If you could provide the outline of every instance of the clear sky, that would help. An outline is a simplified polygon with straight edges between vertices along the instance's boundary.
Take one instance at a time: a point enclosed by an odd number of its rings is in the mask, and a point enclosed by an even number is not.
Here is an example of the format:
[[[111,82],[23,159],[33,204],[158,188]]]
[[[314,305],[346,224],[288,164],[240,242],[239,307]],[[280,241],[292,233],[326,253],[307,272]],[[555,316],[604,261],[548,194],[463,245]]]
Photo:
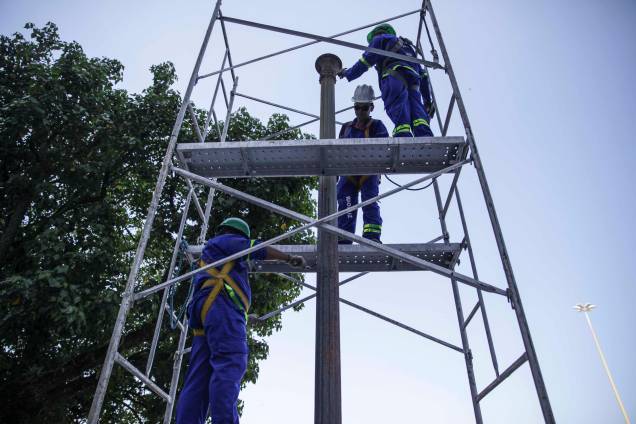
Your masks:
[[[636,3],[632,1],[537,1],[531,2],[443,0],[434,5],[468,111],[491,188],[557,421],[563,423],[621,423],[622,419],[582,315],[571,310],[576,302],[592,302],[599,306],[591,315],[628,413],[636,418],[636,383],[634,313],[629,307],[636,294],[632,257],[636,215],[633,128],[636,101],[633,74],[636,67]],[[462,423],[474,421],[462,355],[342,305],[343,423],[407,422]],[[123,88],[138,92],[150,83],[149,66],[168,60],[174,61],[180,78],[176,86],[183,94],[214,3],[201,0],[179,3],[160,0],[89,2],[66,0],[8,2],[0,0],[0,33],[11,34],[30,20],[40,26],[49,20],[58,23],[63,39],[79,41],[89,55],[117,58],[126,66]],[[285,313],[283,330],[270,338],[270,358],[262,364],[259,382],[241,394],[246,403],[244,422],[296,423],[313,421],[314,309],[311,303],[302,311]],[[429,273],[395,273],[370,275],[341,288],[342,297],[355,301],[457,345],[460,341],[449,283]],[[274,0],[268,2],[225,0],[223,14],[327,36],[420,7],[420,1],[299,2]],[[319,87],[314,66],[315,57],[326,52],[337,53],[348,67],[356,61],[360,52],[320,43],[297,52],[238,69],[240,92],[315,113],[319,111]],[[431,191],[401,194],[382,202],[385,242],[424,242],[440,234]],[[505,284],[474,168],[463,171],[461,186],[481,279],[501,286]],[[526,364],[482,403],[486,423],[536,423],[542,420]],[[503,298],[485,295],[502,370],[523,352],[513,313]],[[235,63],[299,43],[304,40],[227,24]],[[493,378],[480,319],[475,320],[469,333],[479,389],[485,387]],[[374,71],[351,83],[336,83],[337,108],[348,106],[356,83],[378,84]],[[217,70],[222,51],[220,33],[216,29],[203,70]],[[434,85],[445,111],[449,93],[443,73],[432,71]],[[265,120],[275,109],[239,98],[236,103]],[[399,33],[415,38],[417,20],[413,16],[394,23]],[[212,81],[205,81],[194,98],[199,107],[208,107]],[[455,208],[448,217],[451,240],[460,241]],[[465,311],[474,304],[474,290],[462,289]],[[342,38],[364,44],[366,30]],[[374,116],[390,124],[379,101]],[[454,124],[448,134],[463,135],[462,128]],[[304,122],[304,117],[291,113],[292,123]],[[469,273],[466,256],[459,270]],[[380,189],[392,188],[385,180]],[[307,131],[319,134],[316,125]]]

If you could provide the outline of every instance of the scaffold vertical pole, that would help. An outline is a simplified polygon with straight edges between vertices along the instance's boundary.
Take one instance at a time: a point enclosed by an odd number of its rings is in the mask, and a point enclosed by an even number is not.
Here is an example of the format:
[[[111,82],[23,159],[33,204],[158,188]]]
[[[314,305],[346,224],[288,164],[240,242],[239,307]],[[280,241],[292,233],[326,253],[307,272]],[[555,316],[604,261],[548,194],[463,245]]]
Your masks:
[[[445,69],[449,79],[466,134],[466,139],[469,145],[475,168],[481,187],[487,209],[506,278],[511,303],[514,309],[539,401],[545,422],[549,424],[555,423],[553,412],[535,349],[515,278],[490,190],[475,141],[466,109],[462,99],[457,80],[434,12],[430,0],[426,0],[426,7],[432,23],[436,37],[444,62]]]
[[[88,424],[96,424],[99,420],[109,381],[118,351],[128,312],[132,304],[137,277],[145,252],[160,199],[173,158],[177,139],[190,101],[190,97],[197,79],[200,67],[207,48],[212,31],[220,9],[221,0],[217,0],[207,29],[178,114],[175,121],[163,161],[162,166],[137,248],[135,256],[122,297],[122,300],[102,368],[87,420]]]
[[[319,228],[318,233],[318,245],[316,315],[315,391],[315,399],[314,420],[315,424],[341,424],[341,380],[340,365],[339,280],[337,246],[338,237]],[[321,93],[320,118],[320,139],[335,139],[335,92],[336,74],[342,67],[342,63],[338,57],[332,54],[323,54],[316,61],[316,69],[320,75]],[[336,176],[322,176],[319,183],[318,214],[319,218],[336,212]]]

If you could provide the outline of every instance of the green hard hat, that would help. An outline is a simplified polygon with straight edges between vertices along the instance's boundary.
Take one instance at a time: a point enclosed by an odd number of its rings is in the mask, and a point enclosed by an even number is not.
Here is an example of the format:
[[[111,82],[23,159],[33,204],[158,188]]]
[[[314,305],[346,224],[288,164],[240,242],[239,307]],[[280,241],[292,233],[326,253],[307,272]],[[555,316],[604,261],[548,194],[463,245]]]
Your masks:
[[[239,231],[247,237],[250,238],[250,229],[248,224],[243,220],[239,218],[235,217],[231,217],[225,219],[219,226],[218,228],[227,227],[235,229]]]
[[[374,28],[368,33],[367,38],[368,43],[371,43],[372,39],[377,35],[383,33],[385,33],[396,36],[396,32],[395,30],[391,25],[387,23],[384,23],[379,25]]]

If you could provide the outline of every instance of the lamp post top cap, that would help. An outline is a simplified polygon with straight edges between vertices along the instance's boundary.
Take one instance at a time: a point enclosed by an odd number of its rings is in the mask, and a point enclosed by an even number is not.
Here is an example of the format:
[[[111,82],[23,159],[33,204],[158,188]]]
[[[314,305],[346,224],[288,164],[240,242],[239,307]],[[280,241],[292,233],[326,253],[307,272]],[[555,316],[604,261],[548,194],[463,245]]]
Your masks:
[[[328,74],[332,74],[334,75],[342,69],[342,62],[339,57],[334,54],[327,53],[318,57],[315,63],[315,67],[318,73],[322,75]]]

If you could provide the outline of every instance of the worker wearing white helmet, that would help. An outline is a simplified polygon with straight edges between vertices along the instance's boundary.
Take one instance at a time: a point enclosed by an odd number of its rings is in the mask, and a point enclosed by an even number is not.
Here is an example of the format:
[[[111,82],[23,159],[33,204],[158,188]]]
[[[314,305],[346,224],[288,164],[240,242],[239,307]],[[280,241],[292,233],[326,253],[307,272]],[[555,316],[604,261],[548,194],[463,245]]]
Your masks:
[[[380,120],[372,119],[370,114],[374,108],[373,102],[375,98],[373,88],[368,85],[361,85],[356,88],[352,99],[356,117],[353,121],[345,123],[340,130],[339,138],[385,138],[389,136],[386,127]],[[363,201],[378,195],[379,191],[380,175],[365,175],[363,176],[341,176],[338,181],[337,192],[338,210],[342,210],[358,203],[359,193]],[[363,212],[363,237],[380,242],[382,227],[379,204],[375,202],[362,208]],[[357,212],[353,211],[338,218],[338,227],[349,232],[355,233]],[[340,239],[341,244],[351,244],[350,240]]]

